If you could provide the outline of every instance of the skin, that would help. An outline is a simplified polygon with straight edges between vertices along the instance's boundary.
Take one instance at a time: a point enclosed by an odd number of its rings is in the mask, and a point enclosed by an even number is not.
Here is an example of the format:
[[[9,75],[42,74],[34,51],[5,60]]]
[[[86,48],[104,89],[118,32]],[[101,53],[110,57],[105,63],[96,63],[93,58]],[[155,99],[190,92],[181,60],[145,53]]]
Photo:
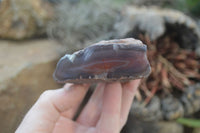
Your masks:
[[[84,97],[88,90],[89,85],[80,85],[66,84],[63,88],[55,90],[48,90],[43,93],[37,101],[28,112],[25,117],[16,131],[16,133],[79,133],[119,133],[125,124],[127,120],[128,114],[134,97],[139,84],[141,80],[135,80],[123,84],[118,82],[110,83],[109,84],[103,83],[99,83],[91,97],[79,115],[76,120],[73,119]]]

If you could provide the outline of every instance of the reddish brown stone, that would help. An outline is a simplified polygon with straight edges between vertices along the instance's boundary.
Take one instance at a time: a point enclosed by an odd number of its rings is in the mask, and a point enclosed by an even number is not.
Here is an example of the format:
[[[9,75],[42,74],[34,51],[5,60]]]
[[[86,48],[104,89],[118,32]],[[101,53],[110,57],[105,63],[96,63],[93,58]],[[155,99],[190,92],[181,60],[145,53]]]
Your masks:
[[[132,79],[136,79],[146,77],[149,75],[151,69],[148,60],[146,56],[147,47],[141,41],[130,38],[125,39],[113,40],[106,41],[102,41],[98,43],[92,45],[82,50],[76,52],[71,55],[67,54],[61,58],[57,65],[54,75],[54,79],[58,82],[63,83],[67,82],[78,83],[97,82],[101,81],[105,82],[122,81],[127,81]]]

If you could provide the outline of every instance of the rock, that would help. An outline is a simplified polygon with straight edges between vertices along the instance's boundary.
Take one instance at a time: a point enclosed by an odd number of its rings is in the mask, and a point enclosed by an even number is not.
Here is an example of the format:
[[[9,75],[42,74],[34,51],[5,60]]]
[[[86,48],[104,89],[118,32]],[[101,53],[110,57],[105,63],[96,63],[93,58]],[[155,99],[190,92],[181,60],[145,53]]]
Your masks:
[[[181,95],[180,100],[184,108],[185,113],[183,113],[187,116],[192,114],[200,110],[200,83],[197,84],[192,86],[191,86],[185,89],[186,90],[182,96]]]
[[[7,39],[21,40],[22,39],[29,38],[42,35],[46,32],[46,27],[47,23],[53,16],[53,8],[49,2],[42,0],[2,0],[4,1],[0,1],[0,15],[1,13],[0,19],[1,27],[0,34],[0,38]]]
[[[157,133],[184,133],[184,130],[182,129],[184,129],[182,125],[177,123],[178,122],[175,122],[171,121],[173,122],[161,121],[157,123],[156,122],[156,126],[158,130]]]
[[[162,99],[161,102],[161,107],[163,114],[164,118],[168,120],[173,120],[183,116],[184,114],[184,110],[182,105],[180,101],[174,97],[170,95],[171,96],[168,96]]]
[[[195,48],[200,46],[200,31],[196,22],[191,19],[190,17],[185,15],[179,11],[174,10],[170,9],[161,9],[157,7],[143,7],[127,6],[124,10],[123,9],[121,21],[115,24],[115,28],[116,32],[118,35],[115,36],[120,37],[133,37],[138,38],[139,34],[143,33],[148,36],[149,36],[151,40],[156,40],[163,36],[163,35],[167,35],[171,36],[173,34],[174,39],[175,38],[177,37],[177,42],[179,42],[183,48],[188,48],[195,49]]]
[[[82,49],[92,43],[98,42],[98,41],[111,39],[112,35],[116,33],[113,29],[113,26],[115,22],[119,16],[118,7],[116,7],[112,0],[94,0],[82,2],[77,2],[80,0],[60,0],[61,2],[55,8],[55,19],[49,23],[47,32],[50,37],[57,40],[61,43],[65,45],[69,48],[68,52],[73,52]],[[58,0],[53,0],[56,1]]]
[[[122,133],[181,133],[185,132],[183,130],[183,126],[175,122],[171,121],[148,121],[150,122],[141,121],[135,118],[131,117],[130,116],[127,122],[127,123],[122,131]]]
[[[14,132],[16,128],[21,121],[27,111],[33,104],[42,92],[47,89],[53,89],[61,87],[54,82],[52,75],[54,70],[56,66],[57,61],[63,53],[65,49],[60,45],[54,43],[56,42],[45,40],[36,40],[34,41],[18,42],[0,41],[0,84],[1,84],[0,89],[0,117],[1,119],[0,124],[0,128],[2,133],[9,133]]]
[[[140,38],[146,38],[147,42],[154,41],[160,41],[167,36],[169,38],[181,46],[181,48],[194,50],[200,56],[200,29],[195,21],[188,16],[180,12],[172,9],[163,9],[156,7],[138,7],[129,5],[123,8],[121,20],[115,23],[116,34],[115,38],[131,37]],[[190,115],[200,109],[200,105],[198,95],[198,89],[191,89],[185,88],[185,90],[191,90],[187,92],[183,91],[177,94],[176,92],[171,95],[173,95],[170,99],[166,97],[154,105],[157,110],[153,112],[162,112],[160,113],[153,113],[157,115],[152,115],[152,111],[148,109],[148,106],[140,105],[144,102],[139,103],[134,101],[131,112],[131,114],[135,115],[138,119],[147,120],[155,120],[163,118],[169,120],[176,119],[185,115]],[[154,95],[162,97],[159,92]],[[153,104],[152,100],[150,105]]]
[[[131,114],[130,117],[135,117],[140,120],[148,121],[165,119],[166,120],[174,120],[181,117],[185,116],[189,116],[199,111],[200,109],[200,83],[197,83],[197,84],[187,87],[184,92],[179,96],[181,97],[177,97],[170,95],[165,97],[161,99],[160,99],[156,96],[155,96],[151,99],[150,103],[145,106],[144,104],[141,104],[145,101],[139,102],[135,100],[134,102],[133,102],[130,114]]]
[[[158,130],[154,127],[154,123],[155,125],[156,121],[149,121],[151,122],[143,121],[139,120],[133,116],[134,117],[130,116],[132,117],[128,117],[128,120],[126,124],[121,132],[122,133],[157,133],[156,131]]]
[[[58,4],[66,0],[47,0],[45,1],[48,1],[54,4]],[[67,0],[68,1],[73,4],[80,2],[80,0]]]
[[[193,131],[193,133],[200,133],[200,128],[195,128]]]
[[[171,5],[175,2],[172,0],[161,0],[163,1],[155,0],[132,0],[134,1],[130,1],[135,5],[142,6],[146,5],[145,6],[157,5],[158,6],[165,6],[168,5],[166,6]]]
[[[72,54],[67,54],[62,57],[59,61],[53,76],[56,81],[60,83],[68,83],[66,82],[75,83],[84,83],[105,82],[113,82],[117,81],[126,82],[130,80],[139,79],[144,78],[149,76],[151,69],[149,62],[146,55],[147,50],[147,46],[143,44],[140,40],[137,40],[133,38],[128,38],[124,39],[118,39],[103,41],[101,41],[83,49],[75,52]]]
[[[141,120],[145,121],[149,121],[158,120],[162,119],[162,115],[160,107],[160,99],[156,96],[155,95],[147,105],[142,104],[142,103],[135,100],[134,101],[131,107],[130,116],[130,117],[134,117]]]

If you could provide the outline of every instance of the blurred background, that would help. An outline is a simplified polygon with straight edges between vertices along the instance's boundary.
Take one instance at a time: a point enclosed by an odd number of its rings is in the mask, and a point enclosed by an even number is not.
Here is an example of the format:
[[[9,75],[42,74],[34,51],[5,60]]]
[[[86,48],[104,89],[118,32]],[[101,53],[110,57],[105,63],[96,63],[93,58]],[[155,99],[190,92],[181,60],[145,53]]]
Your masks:
[[[56,64],[60,57],[66,53],[70,53],[83,48],[101,40],[132,37],[142,40],[148,47],[148,55],[152,68],[152,72],[150,76],[142,81],[132,106],[128,121],[121,133],[200,133],[200,0],[98,0],[0,0],[0,102],[0,133],[9,133],[14,132],[28,110],[33,104],[44,90],[58,88],[62,86],[54,81],[52,77]]]

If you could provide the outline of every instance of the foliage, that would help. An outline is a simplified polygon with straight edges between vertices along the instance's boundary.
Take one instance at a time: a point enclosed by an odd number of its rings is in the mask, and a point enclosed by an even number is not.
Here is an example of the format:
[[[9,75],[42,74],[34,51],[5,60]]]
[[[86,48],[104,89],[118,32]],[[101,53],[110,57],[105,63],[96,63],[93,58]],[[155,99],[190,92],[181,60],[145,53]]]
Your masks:
[[[200,16],[200,1],[198,0],[186,0],[186,2],[190,11],[194,14]]]
[[[174,3],[173,7],[184,12],[191,14],[195,16],[200,16],[200,0],[175,0]]]
[[[196,127],[200,127],[200,119],[194,119],[184,118],[181,118],[177,119],[177,122],[186,126],[196,128]]]

